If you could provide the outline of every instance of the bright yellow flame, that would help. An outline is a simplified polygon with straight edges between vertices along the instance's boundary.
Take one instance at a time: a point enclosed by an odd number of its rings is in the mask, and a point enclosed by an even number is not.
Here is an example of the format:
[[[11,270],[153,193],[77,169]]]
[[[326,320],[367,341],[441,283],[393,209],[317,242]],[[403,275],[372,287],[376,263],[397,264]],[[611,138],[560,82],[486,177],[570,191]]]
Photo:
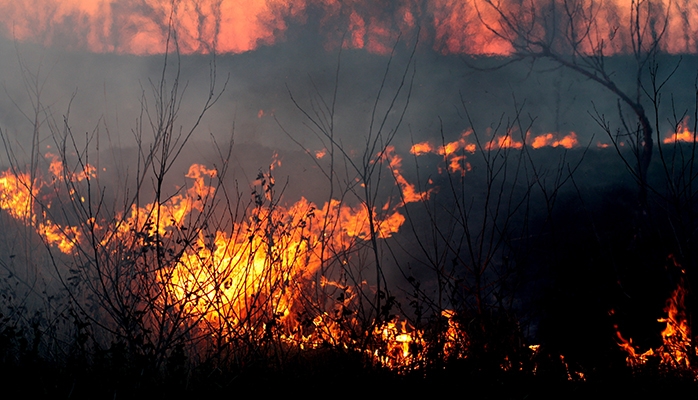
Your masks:
[[[29,221],[32,213],[34,199],[38,193],[38,188],[33,185],[28,174],[24,173],[14,173],[8,170],[0,174],[0,208],[7,211],[13,218],[23,221]]]

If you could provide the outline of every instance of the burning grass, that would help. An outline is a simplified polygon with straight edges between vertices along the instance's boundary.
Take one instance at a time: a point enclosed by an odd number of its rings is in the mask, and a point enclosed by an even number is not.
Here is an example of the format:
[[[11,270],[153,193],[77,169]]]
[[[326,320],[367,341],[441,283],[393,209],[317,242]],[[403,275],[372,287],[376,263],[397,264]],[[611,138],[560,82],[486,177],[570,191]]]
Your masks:
[[[291,353],[328,347],[361,353],[375,364],[402,371],[422,368],[427,361],[421,350],[428,346],[423,332],[393,314],[394,298],[386,298],[382,310],[371,310],[370,297],[382,295],[364,279],[358,280],[363,268],[356,260],[365,257],[361,246],[373,237],[383,240],[397,232],[406,219],[399,211],[406,204],[428,199],[428,193],[420,193],[401,175],[401,160],[390,147],[378,162],[385,160],[403,194],[399,203],[388,201],[378,210],[372,210],[372,228],[364,205],[350,206],[334,199],[320,207],[303,198],[287,208],[279,205],[271,172],[258,174],[249,203],[238,197],[234,206],[227,200],[221,212],[219,196],[226,195],[218,171],[195,163],[186,172],[187,184],[162,200],[140,205],[133,201],[116,213],[89,212],[89,201],[100,197],[89,191],[89,184],[100,182],[93,166],[86,163],[78,174],[68,171],[63,162],[51,154],[45,155],[49,167],[30,180],[28,173],[4,172],[0,206],[14,219],[33,228],[47,250],[77,309],[73,310],[75,318],[105,328],[136,353],[152,357],[156,363],[165,363],[174,348],[185,346],[198,357],[248,347],[244,352],[270,347],[272,352]],[[449,324],[439,339],[444,357],[461,357],[466,340],[458,330],[454,311],[441,312]],[[55,222],[56,209],[60,212],[64,222]],[[96,309],[96,314],[87,315],[87,308]],[[109,343],[93,343],[102,349]]]
[[[385,163],[402,195],[373,210],[373,229],[364,204],[352,206],[336,199],[319,206],[304,199],[285,207],[279,202],[272,170],[259,172],[249,200],[225,192],[223,171],[193,163],[186,172],[184,185],[158,200],[143,203],[129,202],[119,211],[102,212],[103,197],[89,190],[99,186],[99,174],[86,162],[78,172],[65,167],[67,162],[47,154],[45,170],[31,174],[11,169],[2,174],[0,206],[9,217],[31,229],[43,243],[60,282],[46,288],[53,300],[67,303],[54,306],[54,337],[47,342],[43,316],[22,327],[6,315],[2,330],[4,365],[26,366],[34,358],[50,371],[52,363],[78,362],[69,371],[99,378],[107,388],[123,384],[119,380],[133,381],[138,390],[169,385],[201,388],[212,382],[225,388],[242,377],[260,385],[259,373],[283,381],[323,376],[336,384],[345,380],[385,380],[409,387],[402,379],[425,379],[435,386],[455,371],[517,383],[522,375],[530,382],[556,381],[584,382],[586,369],[527,341],[512,310],[498,309],[502,304],[482,305],[484,313],[466,304],[478,297],[449,294],[448,307],[434,308],[438,313],[425,313],[422,320],[407,312],[390,292],[381,293],[366,276],[370,238],[387,241],[409,222],[408,205],[431,202],[437,190],[419,191],[403,173],[401,160],[391,147],[375,161]],[[619,347],[628,353],[627,364],[637,370],[656,358],[663,368],[696,377],[690,362],[693,346],[684,306],[685,289],[682,282],[667,303],[663,346],[643,352],[618,333]],[[414,306],[426,306],[430,300],[416,293]],[[454,152],[442,152],[443,165],[451,165]],[[460,158],[475,154],[462,147]],[[375,309],[375,298],[381,297],[382,309]],[[473,292],[477,281],[462,286]],[[388,370],[408,378],[384,375]],[[418,282],[408,279],[419,293]],[[80,380],[81,390],[90,385]],[[536,386],[525,389],[536,393]]]
[[[435,191],[418,191],[403,174],[401,161],[391,148],[376,161],[386,163],[402,194],[400,202],[389,201],[373,212],[374,228],[370,229],[365,208],[333,200],[319,206],[303,199],[285,208],[278,200],[272,171],[259,173],[248,202],[238,196],[232,206],[219,170],[194,163],[185,174],[186,184],[158,202],[130,203],[117,213],[94,213],[82,223],[74,223],[92,200],[101,197],[89,192],[89,185],[100,181],[94,167],[86,164],[76,173],[50,153],[45,157],[47,168],[30,180],[28,173],[7,171],[2,176],[1,208],[13,219],[31,228],[44,244],[62,284],[57,290],[70,305],[62,310],[65,339],[93,363],[124,364],[124,368],[146,365],[154,376],[181,368],[192,373],[203,366],[244,371],[260,362],[280,374],[300,359],[326,358],[325,354],[344,354],[342,363],[354,358],[362,368],[384,368],[409,376],[429,376],[442,368],[480,368],[492,362],[492,371],[505,374],[520,373],[533,377],[553,364],[566,381],[584,381],[585,373],[560,355],[555,361],[540,362],[551,355],[542,353],[539,345],[527,345],[516,320],[492,325],[495,320],[448,300],[456,309],[444,308],[421,322],[402,312],[396,299],[388,293],[381,294],[365,277],[366,244],[373,237],[385,242],[401,229],[407,204],[428,201]],[[636,368],[655,358],[669,370],[691,371],[688,351],[693,348],[684,308],[685,289],[680,285],[667,303],[663,347],[642,353],[618,333],[619,346],[628,352],[628,365]],[[487,336],[504,334],[509,337],[497,347]],[[374,296],[383,296],[383,310],[372,309]],[[7,343],[15,343],[9,323],[4,326]],[[442,153],[444,166],[452,163],[453,152]]]
[[[402,174],[402,161],[391,146],[376,156],[375,163],[385,163],[401,194],[398,202],[390,198],[379,208],[368,210],[365,204],[351,205],[334,198],[319,207],[304,198],[285,208],[279,202],[271,169],[258,175],[248,202],[239,194],[232,199],[223,184],[223,171],[193,163],[185,174],[186,184],[169,194],[155,195],[154,201],[140,203],[140,193],[118,209],[108,208],[95,167],[77,160],[78,170],[67,168],[67,159],[47,153],[43,161],[47,168],[29,173],[7,170],[2,176],[1,207],[11,218],[29,228],[42,241],[60,282],[57,290],[72,305],[66,310],[77,327],[67,327],[67,334],[85,334],[95,350],[124,345],[126,351],[150,361],[155,369],[164,368],[177,351],[205,360],[220,358],[244,359],[257,357],[286,359],[294,354],[327,347],[360,354],[371,364],[405,372],[423,369],[432,362],[430,353],[447,360],[466,356],[469,341],[455,311],[443,309],[435,318],[441,328],[429,333],[395,314],[396,300],[391,294],[379,290],[364,277],[369,241],[389,239],[406,222],[403,209],[407,204],[428,201],[431,192],[418,190]],[[88,326],[103,332],[82,330]]]

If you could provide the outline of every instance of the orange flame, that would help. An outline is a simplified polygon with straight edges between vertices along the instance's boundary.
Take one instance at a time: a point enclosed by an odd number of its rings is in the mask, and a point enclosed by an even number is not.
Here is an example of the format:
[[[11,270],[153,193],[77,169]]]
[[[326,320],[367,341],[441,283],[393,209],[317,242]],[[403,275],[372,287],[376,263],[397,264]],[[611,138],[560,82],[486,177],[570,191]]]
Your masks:
[[[676,130],[663,140],[663,143],[667,144],[679,142],[687,142],[691,143],[695,141],[696,137],[695,132],[691,132],[689,128],[689,119],[690,118],[686,117],[677,125]]]
[[[540,148],[546,146],[552,147],[556,147],[560,146],[565,148],[570,149],[578,145],[577,136],[575,132],[570,132],[569,134],[557,140],[557,134],[549,133],[538,136],[534,139],[531,145],[534,149]]]
[[[519,149],[523,148],[523,143],[517,141],[512,138],[511,133],[506,135],[497,137],[493,139],[486,143],[485,148],[487,151],[498,149],[508,148]]]
[[[25,221],[29,220],[32,214],[32,208],[34,199],[38,193],[38,188],[33,186],[29,175],[25,173],[14,173],[9,170],[0,174],[0,208],[7,211],[12,217],[21,221]]]
[[[430,153],[434,154],[438,154],[443,156],[448,165],[448,171],[452,173],[459,173],[462,175],[471,170],[471,164],[465,161],[467,158],[463,152],[474,153],[476,150],[476,144],[467,142],[467,137],[473,133],[472,128],[462,132],[458,140],[446,143],[440,146],[433,146],[428,142],[423,142],[415,144],[411,147],[410,152],[417,156]]]
[[[682,277],[666,303],[664,310],[667,316],[656,321],[667,324],[661,333],[663,344],[657,349],[650,349],[641,353],[633,344],[631,339],[625,339],[621,334],[616,325],[615,327],[618,344],[627,354],[626,360],[629,366],[634,367],[644,365],[652,358],[658,358],[661,365],[679,369],[691,369],[689,354],[693,351],[692,338],[685,311],[685,300],[686,292],[684,279]],[[670,255],[670,259],[676,267],[679,267],[674,257]]]
[[[388,146],[385,152],[385,156],[388,160],[391,171],[397,183],[401,190],[403,200],[403,204],[411,203],[421,201],[428,199],[430,192],[419,192],[414,185],[408,182],[401,173],[402,165],[402,158],[396,154],[393,146]]]
[[[261,172],[256,183],[261,194],[253,198],[253,207],[246,219],[236,222],[232,230],[200,228],[193,236],[183,235],[192,220],[202,213],[208,213],[218,190],[212,184],[218,172],[199,164],[192,164],[185,176],[191,181],[188,186],[160,203],[154,202],[142,206],[134,205],[112,220],[97,221],[93,219],[74,226],[52,222],[46,213],[36,211],[51,205],[39,202],[40,190],[48,185],[38,176],[33,183],[28,174],[6,171],[0,174],[0,207],[12,217],[33,226],[48,246],[53,246],[66,255],[72,255],[79,246],[92,246],[82,231],[89,228],[98,245],[110,257],[117,257],[124,243],[134,243],[140,254],[145,254],[156,245],[166,249],[173,262],[157,274],[157,279],[168,299],[156,300],[174,303],[195,320],[205,321],[214,331],[237,329],[260,315],[261,304],[271,309],[278,323],[294,327],[282,336],[291,342],[300,341],[311,347],[319,343],[350,344],[335,319],[326,314],[319,314],[313,319],[314,332],[304,332],[293,318],[288,318],[301,299],[301,285],[315,275],[330,255],[349,256],[358,242],[368,240],[373,236],[384,239],[399,231],[406,218],[398,211],[402,205],[427,198],[428,193],[419,193],[402,174],[402,159],[389,146],[378,160],[388,164],[397,184],[403,191],[402,201],[393,206],[389,199],[380,210],[368,210],[364,204],[350,206],[334,198],[319,207],[303,198],[288,207],[276,206],[269,192],[273,185],[273,176]],[[403,322],[401,332],[393,324],[376,328],[375,334],[403,348],[401,357],[392,350],[385,363],[394,365],[407,357],[409,343],[407,327]],[[57,183],[68,180],[71,184],[95,178],[96,169],[86,165],[80,173],[68,173],[61,158],[48,154],[48,171]],[[328,280],[323,274],[321,285],[342,287],[346,308],[355,297],[349,288]],[[370,211],[375,225],[373,233],[368,222]],[[71,189],[69,194],[71,201],[76,201],[77,194]],[[270,167],[281,164],[276,155]],[[275,322],[264,322],[267,330]],[[175,244],[166,246],[165,239]],[[143,262],[157,263],[156,259]]]
[[[466,161],[467,157],[465,153],[475,153],[477,147],[476,143],[469,142],[469,136],[473,134],[473,130],[469,129],[462,132],[459,139],[436,146],[427,141],[418,143],[412,145],[410,152],[416,156],[428,154],[438,154],[443,156],[448,168],[448,172],[464,174],[472,169],[471,164]],[[578,140],[575,132],[571,132],[563,136],[553,133],[542,134],[534,138],[530,144],[532,148],[536,149],[544,147],[562,147],[568,149],[575,148],[578,144]],[[484,150],[489,151],[506,148],[523,149],[524,143],[513,139],[511,133],[502,136],[494,137],[484,144]]]

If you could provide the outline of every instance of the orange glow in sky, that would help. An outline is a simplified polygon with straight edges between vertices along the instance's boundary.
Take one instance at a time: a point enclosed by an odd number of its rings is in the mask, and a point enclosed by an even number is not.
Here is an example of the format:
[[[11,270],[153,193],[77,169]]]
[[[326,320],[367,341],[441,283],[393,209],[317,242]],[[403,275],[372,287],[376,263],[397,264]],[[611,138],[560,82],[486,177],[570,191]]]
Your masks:
[[[168,42],[168,27],[172,26],[177,34],[177,42],[182,53],[241,53],[284,40],[290,24],[306,24],[309,15],[320,15],[319,25],[328,46],[336,46],[343,37],[343,48],[363,48],[373,53],[388,54],[399,34],[414,32],[418,26],[429,28],[419,31],[437,51],[447,54],[510,55],[514,50],[510,44],[492,31],[504,29],[501,15],[485,0],[399,0],[390,2],[389,7],[379,1],[359,0],[340,1],[336,0],[150,0],[26,0],[18,1],[0,0],[0,29],[6,37],[74,50],[139,54],[158,54],[173,49],[172,41]],[[667,16],[662,50],[671,53],[695,53],[698,49],[698,3],[683,1],[656,0],[653,7]],[[604,42],[606,54],[629,52],[630,30],[625,28],[632,17],[630,0],[611,0],[597,7],[592,29],[594,37]],[[514,2],[502,1],[503,9],[510,14],[530,18],[528,13]],[[582,40],[579,45],[583,52],[593,51],[593,40]],[[532,34],[544,35],[542,28]]]

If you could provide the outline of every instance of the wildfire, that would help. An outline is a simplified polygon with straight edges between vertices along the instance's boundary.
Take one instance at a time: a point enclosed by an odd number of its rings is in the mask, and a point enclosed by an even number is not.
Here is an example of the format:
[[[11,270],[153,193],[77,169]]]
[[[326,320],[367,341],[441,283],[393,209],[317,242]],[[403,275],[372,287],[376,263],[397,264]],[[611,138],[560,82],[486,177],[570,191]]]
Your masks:
[[[146,0],[139,2],[120,2],[105,0],[39,0],[15,1],[1,0],[0,5],[0,25],[4,27],[5,35],[19,40],[96,52],[152,54],[173,50],[169,25],[176,33],[179,50],[183,53],[240,53],[285,40],[289,25],[306,23],[309,15],[320,14],[320,27],[329,47],[363,48],[378,54],[388,54],[399,32],[415,32],[418,26],[433,26],[432,48],[446,54],[510,55],[515,51],[511,44],[493,31],[506,29],[505,15],[519,15],[523,24],[531,24],[533,36],[545,38],[547,26],[540,21],[532,20],[531,9],[543,10],[550,6],[548,1],[537,0],[530,2],[497,2],[497,7],[503,7],[500,14],[488,0],[453,1],[449,0],[400,0],[386,10],[380,3],[358,0],[342,2],[323,0],[266,0],[247,2],[208,0]],[[697,46],[698,9],[690,2],[677,3],[666,0],[655,0],[652,5],[666,14],[665,39],[660,43],[661,51],[675,54],[695,52]],[[602,3],[593,9],[594,32],[607,54],[630,53],[631,30],[618,29],[619,21],[630,21],[634,2],[615,0]],[[591,40],[580,40],[578,44],[582,52],[593,54],[596,48]],[[424,36],[429,28],[419,32]]]
[[[418,348],[424,346],[423,332],[418,330],[410,329],[406,321],[392,320],[374,329],[374,335],[381,338],[387,345],[383,352],[376,350],[373,355],[384,365],[391,368],[396,369],[412,366],[423,360],[420,357],[424,355],[418,351]]]
[[[423,142],[415,144],[411,147],[410,152],[417,156],[430,153],[442,155],[448,166],[448,171],[452,173],[459,173],[463,175],[471,169],[471,165],[466,160],[464,152],[473,153],[476,151],[476,144],[468,142],[468,137],[474,132],[470,129],[462,132],[458,140],[446,143],[440,146],[435,146],[427,142]]]
[[[348,311],[358,299],[351,286],[332,280],[323,274],[320,286],[326,290],[342,292],[341,300],[331,305],[336,313],[324,312],[312,318],[312,330],[300,324],[295,311],[305,299],[304,286],[312,285],[317,272],[332,262],[348,262],[359,242],[388,238],[399,230],[405,220],[399,209],[405,204],[426,199],[430,193],[420,192],[401,174],[402,160],[390,146],[376,160],[388,164],[398,186],[402,191],[401,201],[394,204],[388,199],[380,209],[369,210],[365,204],[348,205],[336,198],[318,206],[303,198],[288,207],[281,207],[273,197],[274,177],[269,173],[260,173],[256,180],[251,209],[246,217],[227,229],[197,226],[191,223],[213,212],[218,188],[214,185],[218,172],[203,165],[193,163],[185,175],[189,184],[164,201],[132,206],[109,219],[91,219],[74,224],[53,222],[50,215],[51,199],[67,188],[69,202],[83,202],[78,183],[87,183],[96,177],[96,168],[87,164],[77,171],[67,171],[64,161],[52,154],[47,154],[49,183],[38,174],[33,181],[28,174],[9,170],[0,174],[0,207],[12,217],[33,227],[46,244],[68,256],[79,257],[78,250],[104,254],[100,263],[118,265],[125,263],[133,272],[157,265],[153,273],[158,294],[153,300],[161,308],[176,307],[192,321],[204,321],[211,334],[225,335],[250,329],[257,334],[284,326],[283,339],[304,347],[314,347],[322,343],[349,346],[357,341],[347,337],[346,328],[339,321],[352,317],[353,313]],[[376,356],[378,361],[390,367],[413,362],[410,347],[420,334],[403,322],[395,320],[376,326],[374,333],[377,339],[390,342],[391,349]],[[153,289],[137,280],[128,291],[144,291],[143,296]],[[269,170],[281,165],[280,157],[275,154]],[[253,324],[271,314],[274,319]],[[402,353],[395,350],[394,346],[402,347]]]
[[[521,149],[524,143],[514,140],[510,134],[507,134],[493,139],[486,143],[485,149],[489,151],[496,149],[508,148]]]
[[[35,205],[35,201],[45,183],[38,181],[33,181],[28,173],[7,170],[0,174],[0,208],[8,212],[11,217],[28,225],[34,226],[39,234],[45,239],[48,244],[58,247],[60,251],[67,253],[71,252],[80,236],[80,231],[77,227],[65,226],[52,222],[45,211]],[[70,173],[69,178],[78,182],[95,174],[95,168],[87,163],[80,172]],[[49,169],[56,179],[62,179],[67,173],[56,169],[56,165],[61,163],[51,154],[46,156],[52,160]]]
[[[402,158],[396,154],[393,146],[388,146],[384,155],[387,159],[393,175],[397,183],[401,190],[403,204],[411,203],[425,200],[429,198],[430,191],[420,192],[416,189],[414,185],[408,182],[401,173],[402,165]]]
[[[534,139],[531,145],[534,148],[540,148],[545,146],[556,147],[560,146],[565,148],[570,149],[578,145],[577,135],[573,132],[568,133],[570,134],[558,139],[556,134],[549,133],[538,136]]]
[[[684,279],[682,278],[665,305],[664,310],[667,316],[656,321],[667,324],[661,333],[663,343],[660,347],[642,352],[633,344],[632,339],[625,339],[616,326],[616,333],[619,346],[628,354],[626,360],[629,366],[634,367],[643,365],[653,358],[657,358],[661,365],[675,369],[688,369],[695,368],[690,365],[690,354],[693,352],[698,355],[692,345],[692,338],[685,311],[685,300],[686,292]]]
[[[192,164],[184,176],[188,184],[162,200],[141,205],[133,204],[110,218],[56,222],[50,213],[52,199],[59,197],[61,186],[72,205],[83,203],[80,187],[97,178],[97,169],[92,165],[78,163],[75,169],[66,168],[66,161],[52,154],[46,154],[46,175],[36,172],[33,179],[26,173],[11,169],[0,174],[0,208],[13,218],[34,228],[47,245],[70,257],[81,257],[90,249],[101,262],[115,267],[100,267],[103,275],[124,265],[134,278],[128,284],[127,293],[147,296],[159,310],[176,310],[205,335],[222,338],[245,335],[261,341],[275,331],[282,342],[301,349],[318,348],[329,345],[365,351],[376,363],[399,371],[414,370],[428,363],[427,354],[439,354],[446,360],[467,357],[470,342],[466,329],[455,310],[441,310],[438,339],[428,338],[424,331],[397,317],[376,320],[369,331],[358,333],[357,305],[368,292],[375,291],[366,281],[350,282],[348,278],[325,273],[331,264],[347,265],[351,263],[362,243],[389,238],[406,222],[401,210],[406,204],[427,200],[432,191],[421,191],[404,176],[401,158],[393,146],[387,146],[374,160],[388,167],[401,194],[399,202],[387,200],[371,210],[363,203],[351,205],[339,199],[331,199],[320,206],[303,198],[288,206],[282,206],[274,199],[272,168],[281,165],[281,158],[275,153],[268,172],[257,175],[249,208],[240,219],[218,225],[195,223],[207,217],[217,221],[218,171],[199,164]],[[656,356],[663,365],[688,369],[692,339],[684,310],[685,290],[682,280],[666,304],[662,347],[642,353],[618,332],[619,346],[628,353],[628,364],[638,366]],[[449,161],[458,160],[477,149],[468,141],[473,131],[467,130],[456,140],[437,147],[427,142],[415,144],[410,151],[415,155],[434,153]],[[572,146],[576,136],[572,133],[558,140],[548,133],[533,140],[531,146]],[[493,138],[489,143],[504,147],[518,145],[508,136]],[[584,379],[583,374],[572,371],[561,356],[570,379]],[[518,367],[506,358],[501,366],[505,370]],[[368,349],[363,347],[367,337],[379,344]],[[146,284],[139,274],[152,274],[153,282]]]
[[[687,142],[691,143],[694,142],[696,137],[694,132],[689,129],[689,120],[687,116],[680,122],[676,128],[676,130],[663,140],[663,143],[668,144],[679,142]]]
[[[89,178],[96,178],[96,168],[89,164],[85,164],[76,172],[71,172],[64,168],[63,163],[56,154],[48,153],[44,156],[49,162],[48,170],[56,180],[65,180],[79,182]]]
[[[12,217],[21,221],[27,221],[30,217],[32,213],[32,207],[34,199],[38,192],[38,188],[34,187],[28,174],[24,173],[17,173],[9,170],[0,174],[0,208],[9,212]]]
[[[413,144],[409,152],[416,156],[428,154],[437,154],[443,157],[449,173],[457,173],[462,176],[473,168],[467,160],[467,153],[473,154],[477,150],[478,146],[471,137],[473,133],[473,129],[469,129],[462,132],[459,139],[451,142],[444,143],[441,145],[435,145],[427,141]],[[572,132],[563,136],[553,133],[548,133],[536,136],[529,143],[532,148],[537,149],[544,147],[562,147],[568,149],[578,146],[578,141],[576,133]],[[506,148],[523,149],[524,143],[513,138],[511,132],[504,135],[493,137],[484,143],[484,150],[489,151]],[[527,135],[527,142],[531,135],[529,131]],[[445,172],[440,169],[439,173]]]

